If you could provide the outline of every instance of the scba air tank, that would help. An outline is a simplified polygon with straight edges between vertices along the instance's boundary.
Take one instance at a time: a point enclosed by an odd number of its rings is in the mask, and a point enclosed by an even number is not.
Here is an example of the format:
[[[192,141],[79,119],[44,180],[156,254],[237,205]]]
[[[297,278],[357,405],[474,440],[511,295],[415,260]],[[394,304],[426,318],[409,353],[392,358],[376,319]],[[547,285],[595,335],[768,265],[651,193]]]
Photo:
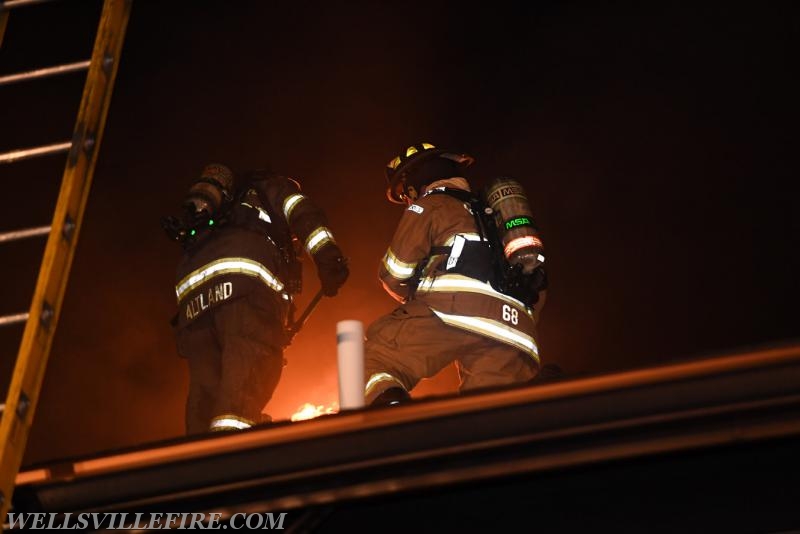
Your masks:
[[[528,199],[521,184],[513,178],[505,177],[499,177],[491,180],[485,189],[485,202],[491,209],[500,237],[506,258],[511,265],[521,265],[524,273],[529,274],[544,261],[543,244],[538,234]]]

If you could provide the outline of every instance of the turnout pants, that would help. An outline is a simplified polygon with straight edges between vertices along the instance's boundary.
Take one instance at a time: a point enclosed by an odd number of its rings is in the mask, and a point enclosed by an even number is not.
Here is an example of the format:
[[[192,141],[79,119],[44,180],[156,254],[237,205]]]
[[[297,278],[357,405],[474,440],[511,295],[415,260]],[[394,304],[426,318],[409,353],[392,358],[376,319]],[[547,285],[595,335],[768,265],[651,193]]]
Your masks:
[[[365,352],[366,403],[370,404],[379,394],[392,387],[401,387],[409,392],[424,378],[432,377],[450,363],[455,362],[460,378],[459,391],[529,382],[534,379],[538,371],[536,364],[526,355],[515,348],[495,340],[470,332],[446,325],[421,301],[411,301],[378,319],[369,326],[366,333]]]
[[[216,430],[229,430],[247,427],[270,419],[260,412],[271,398],[278,384],[283,368],[282,339],[282,327],[275,315],[268,310],[254,306],[245,298],[239,298],[209,310],[191,324],[177,331],[177,347],[179,354],[187,359],[189,368],[189,391],[186,406],[186,433],[193,434]]]

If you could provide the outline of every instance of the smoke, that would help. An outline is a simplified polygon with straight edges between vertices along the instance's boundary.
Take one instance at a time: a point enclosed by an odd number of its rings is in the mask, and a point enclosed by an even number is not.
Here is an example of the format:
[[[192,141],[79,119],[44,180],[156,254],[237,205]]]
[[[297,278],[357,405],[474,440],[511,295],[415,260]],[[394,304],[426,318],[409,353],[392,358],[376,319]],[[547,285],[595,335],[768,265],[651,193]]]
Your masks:
[[[266,166],[299,179],[308,195],[328,212],[331,228],[351,263],[351,278],[337,297],[323,299],[289,349],[283,378],[265,412],[285,420],[303,403],[325,404],[337,398],[335,323],[350,318],[369,323],[396,305],[377,284],[377,268],[402,211],[385,201],[383,167],[402,147],[425,141],[466,151],[478,158],[469,175],[480,182],[497,173],[513,176],[525,185],[545,245],[550,286],[539,332],[544,361],[560,364],[569,375],[606,372],[744,344],[796,336],[797,248],[788,236],[796,235],[795,210],[781,180],[791,183],[785,74],[792,69],[782,38],[792,17],[764,18],[730,8],[724,18],[685,17],[669,10],[594,13],[565,7],[539,8],[494,4],[487,10],[452,10],[445,2],[426,5],[427,17],[381,5],[333,5],[309,11],[273,3],[249,3],[232,10],[204,7],[188,10],[183,2],[142,2],[134,6],[76,255],[26,456],[28,463],[182,436],[187,383],[185,362],[176,356],[169,319],[175,311],[173,276],[179,250],[163,236],[158,220],[177,209],[188,185],[206,162],[218,161],[236,169]],[[79,78],[66,77],[4,94],[2,150],[68,137],[81,87]],[[7,170],[3,230],[48,223],[58,185],[45,186],[45,177],[59,177],[65,160],[53,158]],[[58,54],[73,60],[85,55],[59,36],[27,23],[23,9],[10,20],[3,44],[2,72],[22,71],[25,65],[4,62],[58,42]],[[34,273],[17,274],[21,249],[3,249],[3,304],[9,314],[29,307]],[[416,396],[454,392],[458,378],[451,367],[417,387]],[[90,13],[74,9],[56,13],[44,28],[75,28]],[[318,288],[313,268],[306,259],[301,310]],[[4,371],[18,348],[19,329],[3,335]],[[30,247],[25,269],[41,261],[40,248]],[[414,28],[412,40],[386,28],[389,20],[395,28]],[[264,40],[264,21],[275,21]]]

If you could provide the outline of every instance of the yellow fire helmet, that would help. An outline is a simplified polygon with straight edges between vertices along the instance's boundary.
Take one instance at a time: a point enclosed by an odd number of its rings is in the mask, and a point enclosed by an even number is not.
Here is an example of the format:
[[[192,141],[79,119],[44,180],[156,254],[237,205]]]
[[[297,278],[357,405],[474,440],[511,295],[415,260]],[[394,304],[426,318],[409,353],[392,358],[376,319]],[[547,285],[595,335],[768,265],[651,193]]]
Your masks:
[[[474,157],[450,150],[440,149],[429,143],[420,143],[407,147],[404,152],[390,160],[387,165],[385,171],[388,186],[386,193],[389,201],[399,204],[407,204],[409,200],[413,201],[424,184],[415,182],[412,177],[413,172],[421,164],[437,157],[449,160],[465,168],[474,162]]]

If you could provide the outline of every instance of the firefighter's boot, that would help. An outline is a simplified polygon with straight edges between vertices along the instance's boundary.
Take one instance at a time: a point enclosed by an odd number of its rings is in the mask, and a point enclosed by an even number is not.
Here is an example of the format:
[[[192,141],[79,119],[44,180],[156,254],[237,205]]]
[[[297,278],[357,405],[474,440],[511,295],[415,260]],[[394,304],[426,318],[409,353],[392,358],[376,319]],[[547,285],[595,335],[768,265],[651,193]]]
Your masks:
[[[391,406],[397,405],[409,401],[411,398],[409,394],[405,389],[398,387],[393,387],[387,389],[378,396],[370,403],[370,407]]]

